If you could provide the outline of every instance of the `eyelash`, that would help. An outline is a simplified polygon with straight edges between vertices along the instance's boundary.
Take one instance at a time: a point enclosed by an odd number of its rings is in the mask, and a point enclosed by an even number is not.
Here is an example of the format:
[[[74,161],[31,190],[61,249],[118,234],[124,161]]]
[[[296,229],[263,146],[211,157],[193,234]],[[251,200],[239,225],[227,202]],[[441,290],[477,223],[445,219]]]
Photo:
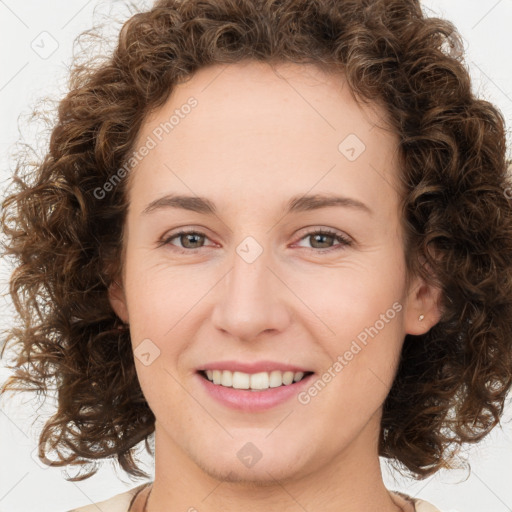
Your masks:
[[[312,231],[307,233],[300,238],[299,241],[314,235],[322,235],[333,236],[335,240],[340,241],[340,246],[323,249],[305,248],[316,253],[324,254],[332,251],[341,250],[347,246],[351,246],[353,242],[348,238],[335,231],[327,229],[322,229],[320,230]],[[199,235],[208,238],[205,234],[199,231],[191,230],[182,230],[169,236],[164,236],[158,243],[158,247],[166,245],[173,245],[173,251],[174,249],[181,253],[195,253],[204,247],[189,249],[177,247],[170,243],[174,239],[186,235]]]

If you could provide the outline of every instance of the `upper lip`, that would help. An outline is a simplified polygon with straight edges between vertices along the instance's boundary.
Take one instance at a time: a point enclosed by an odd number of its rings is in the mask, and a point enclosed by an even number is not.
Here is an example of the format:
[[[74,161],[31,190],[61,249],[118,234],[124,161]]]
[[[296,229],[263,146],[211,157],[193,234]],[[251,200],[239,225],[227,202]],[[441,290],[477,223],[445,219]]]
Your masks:
[[[304,373],[312,371],[300,366],[272,361],[261,361],[248,363],[236,361],[218,361],[214,362],[208,363],[198,368],[198,371],[215,370],[222,370],[237,371],[250,374],[262,372],[270,372],[275,370],[284,371],[302,372]]]

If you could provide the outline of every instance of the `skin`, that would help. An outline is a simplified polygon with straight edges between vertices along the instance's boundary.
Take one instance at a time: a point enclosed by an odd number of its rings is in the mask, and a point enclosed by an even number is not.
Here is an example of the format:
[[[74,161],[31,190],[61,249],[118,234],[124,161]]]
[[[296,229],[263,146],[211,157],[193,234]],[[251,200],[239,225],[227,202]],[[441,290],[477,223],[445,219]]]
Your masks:
[[[246,63],[204,68],[174,90],[167,102],[144,121],[136,148],[193,95],[199,103],[131,172],[129,179],[129,208],[125,227],[123,273],[110,290],[110,301],[118,316],[130,326],[133,350],[148,338],[161,352],[147,367],[135,358],[137,372],[144,395],[156,417],[155,479],[147,510],[251,511],[393,512],[400,510],[383,484],[378,455],[378,440],[382,406],[392,384],[405,334],[422,334],[439,320],[438,291],[416,277],[407,280],[397,188],[397,135],[384,127],[385,110],[373,103],[362,108],[352,97],[343,76],[321,71],[313,65]],[[298,365],[322,375],[350,346],[352,341],[398,302],[402,308],[306,406],[294,398],[269,410],[250,413],[232,410],[213,400],[199,383],[195,369],[211,361],[232,360],[251,362],[265,359]],[[339,194],[364,203],[372,212],[346,205],[284,215],[284,206],[292,195]],[[168,207],[142,213],[149,203],[169,193],[206,197],[217,206],[216,216]],[[356,134],[367,148],[351,162],[337,148],[348,134]],[[264,250],[254,262],[248,264],[235,250],[250,235]],[[236,453],[250,441],[263,455],[250,469],[241,463]],[[350,245],[310,235],[326,227],[353,241]],[[198,231],[206,237],[170,237],[181,228]],[[167,244],[157,243],[166,234]]]

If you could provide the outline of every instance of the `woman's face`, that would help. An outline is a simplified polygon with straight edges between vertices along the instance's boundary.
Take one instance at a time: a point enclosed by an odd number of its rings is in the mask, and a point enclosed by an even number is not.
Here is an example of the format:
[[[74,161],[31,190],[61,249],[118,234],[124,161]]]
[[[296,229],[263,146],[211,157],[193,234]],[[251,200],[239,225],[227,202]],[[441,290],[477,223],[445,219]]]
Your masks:
[[[342,77],[323,73],[311,65],[279,65],[275,72],[267,64],[248,62],[202,69],[191,80],[176,87],[167,103],[146,119],[135,147],[141,157],[130,176],[129,208],[126,225],[123,289],[111,287],[111,302],[120,318],[129,323],[138,377],[145,396],[156,417],[157,458],[178,459],[223,479],[260,482],[306,475],[355,459],[376,458],[382,405],[392,384],[405,333],[423,334],[434,321],[429,288],[416,278],[407,287],[397,183],[397,135],[381,129],[385,112],[375,106],[363,110],[354,102]],[[194,233],[178,236],[181,230]]]

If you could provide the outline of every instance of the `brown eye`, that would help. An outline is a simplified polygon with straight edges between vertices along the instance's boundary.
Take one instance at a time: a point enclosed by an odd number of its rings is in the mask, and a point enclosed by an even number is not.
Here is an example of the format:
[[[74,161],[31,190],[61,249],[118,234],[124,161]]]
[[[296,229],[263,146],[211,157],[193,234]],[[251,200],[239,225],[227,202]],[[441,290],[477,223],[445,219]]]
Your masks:
[[[309,240],[310,247],[303,247],[319,253],[341,249],[352,244],[350,239],[334,231],[326,230],[318,230],[306,234],[299,240]],[[203,233],[195,231],[180,231],[162,239],[158,246],[170,245],[175,247],[182,252],[193,252],[206,246],[205,241],[208,237]],[[176,239],[179,239],[179,244],[172,242]],[[338,245],[332,245],[337,241]]]
[[[186,252],[190,252],[195,249],[199,249],[204,246],[204,243],[207,237],[202,233],[194,231],[181,231],[168,236],[161,240],[158,246],[170,245],[174,246],[178,249],[187,250]],[[173,243],[175,239],[179,239],[179,244]]]
[[[318,248],[322,249],[325,248],[329,248],[335,240],[334,236],[329,234],[317,233],[318,234],[308,235],[309,239],[310,237],[311,244],[313,248]]]
[[[317,252],[327,251],[340,249],[346,246],[350,246],[352,244],[351,240],[334,231],[326,230],[320,230],[308,233],[300,239],[303,240],[308,240],[311,246],[312,247],[304,247],[310,249],[319,249]],[[336,241],[339,242],[338,246],[332,244]]]
[[[187,233],[178,235],[180,241],[183,247],[186,248],[192,249],[200,247],[201,241],[204,242],[204,236],[200,234],[196,233]]]

